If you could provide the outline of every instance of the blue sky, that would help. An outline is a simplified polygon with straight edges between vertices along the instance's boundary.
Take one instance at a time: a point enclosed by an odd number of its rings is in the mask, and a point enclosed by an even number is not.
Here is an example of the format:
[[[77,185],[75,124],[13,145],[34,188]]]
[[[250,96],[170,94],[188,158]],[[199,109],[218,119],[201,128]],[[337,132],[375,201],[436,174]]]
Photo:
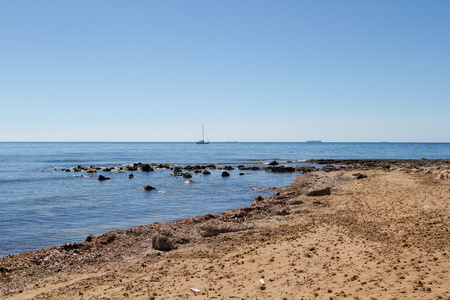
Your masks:
[[[211,141],[305,141],[311,139],[348,142],[392,141],[407,142],[450,142],[450,17],[450,1],[417,1],[411,0],[389,1],[263,1],[228,0],[224,1],[110,1],[31,1],[0,1],[0,106],[2,114],[0,121],[0,141],[195,141],[201,138],[201,127],[203,123]]]

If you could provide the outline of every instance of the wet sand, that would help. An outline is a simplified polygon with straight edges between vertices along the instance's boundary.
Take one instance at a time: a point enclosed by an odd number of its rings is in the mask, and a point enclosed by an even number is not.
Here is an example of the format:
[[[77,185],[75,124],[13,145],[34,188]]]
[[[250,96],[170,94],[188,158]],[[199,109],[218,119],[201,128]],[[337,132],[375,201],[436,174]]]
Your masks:
[[[111,232],[97,237],[88,237],[86,242],[65,245],[0,259],[0,296],[5,299],[278,299],[450,299],[450,180],[445,179],[449,167],[432,164],[421,168],[410,167],[370,168],[324,172],[316,171],[300,176],[289,186],[278,190],[275,196],[256,199],[252,206],[228,211],[219,215],[207,215],[169,223],[159,223]],[[357,179],[354,173],[360,173],[368,177]]]

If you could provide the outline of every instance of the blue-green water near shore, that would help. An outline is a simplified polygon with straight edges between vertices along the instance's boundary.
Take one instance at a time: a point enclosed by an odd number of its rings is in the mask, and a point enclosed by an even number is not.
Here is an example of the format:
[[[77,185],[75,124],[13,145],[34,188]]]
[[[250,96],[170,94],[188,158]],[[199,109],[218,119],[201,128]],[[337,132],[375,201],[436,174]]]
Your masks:
[[[97,180],[98,175],[84,177],[85,173],[61,172],[61,168],[92,165],[104,167],[135,163],[163,163],[181,165],[207,164],[244,165],[250,166],[263,164],[273,160],[292,161],[292,165],[305,165],[305,159],[406,158],[410,159],[429,158],[450,158],[450,143],[211,143],[207,145],[198,145],[191,143],[0,143],[0,257],[71,242],[82,241],[90,233],[97,235],[111,230],[158,222],[165,222],[210,213],[219,213],[232,208],[250,205],[254,197],[265,192],[256,192],[251,188],[278,187],[288,185],[298,174],[278,174],[261,171],[245,171],[246,175],[240,176],[241,170],[232,170],[229,178],[221,178],[221,170],[212,170],[209,176],[193,176],[194,184],[183,184],[186,179],[170,176],[171,170],[157,170],[153,172],[132,172],[136,178],[128,179],[129,172],[119,173],[104,173],[112,180],[102,182]],[[147,184],[157,187],[155,191],[145,192],[140,189]]]

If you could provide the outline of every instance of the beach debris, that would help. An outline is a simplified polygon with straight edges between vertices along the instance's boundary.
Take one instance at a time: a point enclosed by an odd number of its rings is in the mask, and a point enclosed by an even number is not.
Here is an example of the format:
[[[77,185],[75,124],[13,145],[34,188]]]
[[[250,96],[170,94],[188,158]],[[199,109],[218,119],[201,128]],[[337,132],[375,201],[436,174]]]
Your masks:
[[[449,178],[449,174],[441,173],[438,178],[439,179],[444,180],[448,180]]]
[[[202,291],[198,290],[200,289],[190,288],[191,291],[195,293],[199,293]]]
[[[167,193],[167,191],[165,190],[161,190],[157,192],[161,193]]]
[[[102,176],[104,175],[99,175],[98,180],[101,181],[110,180],[110,178],[108,177]]]
[[[260,285],[261,283],[260,288],[261,290],[265,290],[266,288],[265,284],[264,279],[260,279]]]
[[[154,190],[156,188],[149,185],[146,186],[142,189],[146,191]]]
[[[425,209],[429,209],[430,206],[428,205],[424,205],[423,208]]]
[[[195,184],[196,182],[192,180],[188,180],[183,183],[187,184]]]

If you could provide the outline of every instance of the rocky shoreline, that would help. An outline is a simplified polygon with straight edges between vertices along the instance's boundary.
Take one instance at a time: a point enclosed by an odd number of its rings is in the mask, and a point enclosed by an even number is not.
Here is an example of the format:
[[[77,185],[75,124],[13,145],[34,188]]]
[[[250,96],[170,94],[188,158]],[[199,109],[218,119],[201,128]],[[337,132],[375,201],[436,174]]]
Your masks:
[[[450,171],[450,160],[429,160],[425,159],[415,160],[367,160],[311,160],[307,162],[325,166],[323,168],[307,167],[295,169],[305,175],[300,176],[289,186],[277,189],[274,195],[267,197],[257,196],[251,206],[228,210],[221,214],[200,216],[169,223],[157,223],[109,232],[99,236],[88,235],[84,242],[67,244],[40,250],[33,252],[7,256],[0,259],[0,297],[20,297],[35,289],[42,298],[57,298],[63,295],[68,295],[69,291],[48,291],[45,287],[48,283],[44,283],[46,278],[62,277],[114,269],[136,260],[142,262],[142,268],[169,260],[180,253],[196,247],[211,247],[217,243],[223,244],[225,253],[233,248],[229,243],[237,237],[243,243],[254,239],[261,242],[283,240],[283,234],[275,232],[275,229],[293,219],[302,224],[300,232],[318,229],[318,223],[325,222],[323,218],[324,212],[337,209],[328,197],[340,196],[340,186],[357,182],[363,182],[372,176],[372,172],[416,174],[426,177],[429,182],[439,179],[447,179]],[[446,254],[449,234],[448,230],[432,242]],[[146,294],[146,299],[166,298],[161,293],[153,291]],[[335,221],[346,228],[350,225],[340,215]],[[78,293],[73,295],[74,300],[84,294],[79,287]],[[148,167],[141,164],[134,167],[149,171]],[[449,220],[441,217],[444,226]],[[214,254],[210,253],[208,259],[214,259]],[[271,165],[272,171],[280,165]],[[90,299],[100,299],[91,295]],[[192,170],[200,169],[193,166]],[[125,292],[122,296],[130,294]]]

